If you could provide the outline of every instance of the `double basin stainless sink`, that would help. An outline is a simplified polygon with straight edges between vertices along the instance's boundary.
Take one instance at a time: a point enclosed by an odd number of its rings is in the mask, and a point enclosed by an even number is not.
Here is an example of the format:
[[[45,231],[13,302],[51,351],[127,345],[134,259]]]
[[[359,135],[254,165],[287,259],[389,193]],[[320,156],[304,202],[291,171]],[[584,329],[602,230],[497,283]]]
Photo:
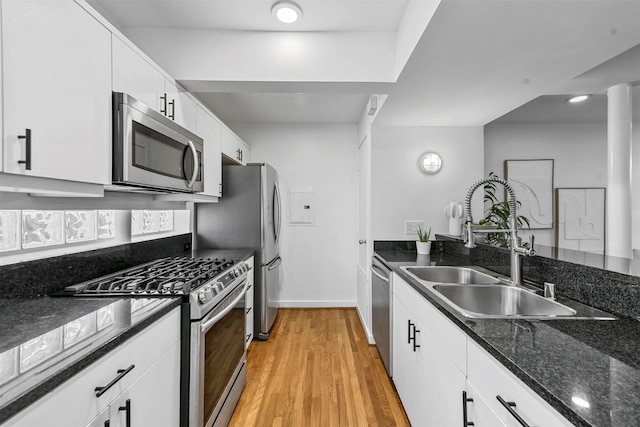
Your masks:
[[[498,277],[467,267],[431,266],[408,266],[401,268],[433,292],[454,309],[466,317],[477,318],[518,318],[543,319],[569,317],[575,317],[577,313],[574,309],[539,295],[527,289],[507,284]]]

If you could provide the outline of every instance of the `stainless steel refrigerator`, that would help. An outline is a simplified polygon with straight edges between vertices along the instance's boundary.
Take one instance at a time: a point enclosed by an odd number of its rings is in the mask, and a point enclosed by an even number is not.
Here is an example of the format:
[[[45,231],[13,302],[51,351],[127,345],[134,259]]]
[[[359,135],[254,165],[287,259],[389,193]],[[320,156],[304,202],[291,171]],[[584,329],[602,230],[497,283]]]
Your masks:
[[[196,249],[251,249],[255,252],[254,325],[254,336],[265,341],[277,316],[280,298],[281,280],[280,268],[282,261],[279,250],[279,239],[281,227],[281,207],[276,170],[268,164],[261,163],[242,166],[223,165],[223,194],[217,203],[197,204],[195,211]]]

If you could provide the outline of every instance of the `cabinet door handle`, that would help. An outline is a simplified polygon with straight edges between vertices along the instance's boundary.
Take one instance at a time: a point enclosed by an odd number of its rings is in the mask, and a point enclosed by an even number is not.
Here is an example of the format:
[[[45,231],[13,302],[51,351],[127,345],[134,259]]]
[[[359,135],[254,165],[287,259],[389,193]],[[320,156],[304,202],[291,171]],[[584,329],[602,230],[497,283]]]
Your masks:
[[[413,351],[416,352],[417,348],[420,348],[420,346],[421,345],[417,344],[417,338],[416,334],[421,332],[419,331],[421,330],[416,329],[415,325],[413,325]]]
[[[239,149],[236,150],[237,154],[237,160],[241,161],[241,150]]]
[[[104,427],[110,427],[110,420],[106,420],[104,423]]]
[[[252,307],[250,307],[246,309],[246,314],[250,313],[252,309]]]
[[[162,106],[160,110],[160,113],[164,114],[166,117],[167,113],[167,95],[165,92],[165,94],[159,98],[162,100]]]
[[[412,339],[414,339],[411,336],[411,329],[413,325],[411,321],[409,319],[408,321],[408,344],[410,344]]]
[[[168,115],[169,118],[173,120],[175,120],[175,99],[169,102],[169,106],[172,106],[171,111]]]
[[[463,427],[467,427],[476,425],[472,422],[468,420],[467,403],[469,402],[473,402],[473,398],[471,398],[467,397],[467,393],[466,391],[462,391],[462,395],[463,415]]]
[[[120,406],[119,409],[121,411],[125,411],[125,426],[127,427],[131,427],[131,401],[132,400],[128,399],[125,402],[125,406]]]
[[[496,396],[497,399],[518,422],[521,426],[526,427],[530,427],[528,423],[519,415],[517,411],[513,410],[516,406],[516,402],[507,402],[499,395]]]
[[[117,370],[118,375],[110,382],[106,386],[96,387],[95,390],[96,398],[101,396],[114,385],[133,369],[134,369],[135,365],[133,364],[125,369],[121,369]]]
[[[26,170],[31,170],[31,129],[25,129],[25,135],[18,135],[18,139],[25,139],[25,160],[18,160],[18,164],[24,164]]]

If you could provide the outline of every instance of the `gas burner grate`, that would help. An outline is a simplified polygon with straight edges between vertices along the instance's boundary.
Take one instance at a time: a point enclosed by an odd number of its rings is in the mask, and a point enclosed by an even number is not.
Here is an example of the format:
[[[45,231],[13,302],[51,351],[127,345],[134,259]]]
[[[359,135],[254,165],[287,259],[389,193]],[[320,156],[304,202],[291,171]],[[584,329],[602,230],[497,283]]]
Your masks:
[[[69,287],[64,291],[80,295],[106,295],[157,296],[184,295],[199,287],[200,285],[213,279],[235,264],[236,260],[212,258],[214,259],[176,257],[172,258],[163,258],[150,263],[124,270],[105,277]]]

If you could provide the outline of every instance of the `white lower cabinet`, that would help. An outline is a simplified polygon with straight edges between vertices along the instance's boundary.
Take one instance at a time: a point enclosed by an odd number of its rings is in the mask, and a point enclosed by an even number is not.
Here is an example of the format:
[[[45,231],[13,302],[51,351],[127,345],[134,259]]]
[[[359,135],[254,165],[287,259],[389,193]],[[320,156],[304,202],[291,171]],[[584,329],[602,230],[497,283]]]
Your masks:
[[[404,301],[399,298],[394,289],[393,314],[393,379],[408,417],[414,426],[453,426],[462,424],[461,393],[465,386],[465,375],[442,349],[429,332],[428,325],[420,321],[420,314],[411,312],[406,306]],[[396,287],[396,277],[394,277],[394,288]],[[400,286],[407,286],[402,281]],[[422,301],[425,305],[430,303]]]
[[[490,406],[479,393],[475,390],[471,384],[467,382],[464,392],[463,399],[463,415],[464,419],[461,425],[465,426],[484,427],[507,427],[507,424],[503,423],[496,413],[492,410]]]
[[[520,427],[524,425],[518,421],[516,417],[521,417],[523,421],[532,426],[552,426],[556,427],[573,425],[550,406],[540,397],[475,342],[469,340],[468,347],[468,382],[486,402],[491,409],[500,419],[503,424],[510,427]],[[506,403],[500,403],[500,398]]]
[[[178,342],[168,351],[147,371],[139,378],[109,406],[109,427],[143,427],[147,426],[162,427],[178,426],[180,421],[179,389],[180,385],[180,343]]]
[[[425,299],[399,276],[394,273],[393,284],[393,380],[409,420],[414,426],[445,427],[462,425],[480,427],[522,427],[517,417],[532,426],[568,427],[573,425],[474,341],[466,337],[463,331]]]
[[[126,400],[130,399],[130,427],[151,426],[179,426],[180,394],[179,390],[180,360],[180,308],[176,308],[118,347],[89,366],[7,421],[5,427],[75,426],[126,426]],[[99,397],[96,387],[108,387]]]

